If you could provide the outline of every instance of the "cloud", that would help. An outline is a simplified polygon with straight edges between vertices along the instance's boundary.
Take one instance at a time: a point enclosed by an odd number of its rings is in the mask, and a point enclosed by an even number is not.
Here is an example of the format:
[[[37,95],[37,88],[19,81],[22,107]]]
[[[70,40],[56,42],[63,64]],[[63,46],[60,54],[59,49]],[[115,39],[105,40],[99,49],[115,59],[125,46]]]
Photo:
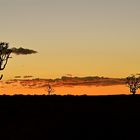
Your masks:
[[[34,54],[38,52],[30,49],[26,49],[21,47],[19,48],[14,48],[10,49],[13,51],[11,52],[17,55],[23,55]]]
[[[14,78],[19,79],[17,78],[21,78],[21,76],[15,76]]]
[[[10,84],[17,83],[24,87],[31,88],[43,88],[47,89],[46,88],[49,82],[53,87],[68,86],[106,86],[121,85],[125,85],[125,78],[107,78],[95,76],[95,77],[90,76],[88,77],[63,77],[58,80],[59,79],[38,79],[40,78],[34,79],[19,79],[7,81],[5,84]]]
[[[70,77],[74,76],[71,74],[66,74],[66,76]]]
[[[33,76],[28,75],[30,76],[27,75],[22,77],[25,78],[33,78]]]
[[[75,86],[78,85],[88,85],[101,86],[105,86],[120,85],[124,85],[125,83],[125,79],[121,78],[108,78],[95,76],[91,77],[93,76],[83,77],[72,77],[62,76],[58,83],[61,83],[59,82],[63,83],[63,85]]]

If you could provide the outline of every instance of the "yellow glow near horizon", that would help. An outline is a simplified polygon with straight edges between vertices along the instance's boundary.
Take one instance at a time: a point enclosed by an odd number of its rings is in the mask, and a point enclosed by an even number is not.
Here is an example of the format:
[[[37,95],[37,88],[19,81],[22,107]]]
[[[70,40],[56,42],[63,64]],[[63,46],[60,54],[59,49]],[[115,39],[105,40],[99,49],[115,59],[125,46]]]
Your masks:
[[[67,86],[53,87],[55,91],[51,94],[62,95],[116,95],[125,94],[125,95],[129,94],[131,95],[130,91],[129,93],[129,88],[124,85],[115,85],[113,86]],[[23,87],[17,84],[16,86],[14,85],[6,85],[0,84],[1,88],[0,93],[0,95],[6,94],[11,95],[23,94],[24,95],[47,95],[47,88],[33,88]],[[137,94],[140,94],[140,90],[139,91],[138,89]]]

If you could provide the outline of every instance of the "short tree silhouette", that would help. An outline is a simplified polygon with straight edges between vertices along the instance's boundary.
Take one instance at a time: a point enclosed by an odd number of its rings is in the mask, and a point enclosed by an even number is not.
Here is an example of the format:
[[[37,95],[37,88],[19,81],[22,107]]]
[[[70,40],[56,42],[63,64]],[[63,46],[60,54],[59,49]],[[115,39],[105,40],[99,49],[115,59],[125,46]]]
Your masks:
[[[54,92],[54,90],[50,84],[48,82],[48,88],[47,89],[48,95],[52,95],[50,94]]]
[[[137,77],[136,75],[132,75],[126,78],[126,80],[127,85],[130,89],[130,92],[134,95],[135,95],[138,88],[140,88],[140,76]]]
[[[11,51],[13,50],[9,49],[8,50],[9,44],[4,42],[0,42],[0,70],[4,70],[7,64],[9,57],[10,59],[10,54],[13,52]],[[2,79],[3,75],[3,73],[0,77],[0,81]]]

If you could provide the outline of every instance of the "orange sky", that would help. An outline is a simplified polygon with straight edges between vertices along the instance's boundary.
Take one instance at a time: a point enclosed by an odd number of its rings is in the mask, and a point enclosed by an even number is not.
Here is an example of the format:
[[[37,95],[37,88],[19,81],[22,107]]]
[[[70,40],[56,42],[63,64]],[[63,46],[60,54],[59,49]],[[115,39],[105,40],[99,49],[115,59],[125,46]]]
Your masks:
[[[1,22],[0,26],[1,32],[1,41],[8,42],[10,47],[20,47],[32,49],[39,52],[36,54],[23,56],[23,55],[18,56],[13,54],[7,65],[5,70],[0,73],[4,74],[3,80],[13,79],[16,76],[22,76],[29,75],[35,78],[55,78],[70,74],[74,76],[94,76],[117,77],[124,78],[132,74],[140,73],[139,57],[140,47],[140,43],[139,39],[140,35],[140,1],[136,0],[115,0],[117,1],[109,0],[19,0],[1,0],[0,5],[0,12]],[[108,92],[105,87],[101,87],[99,93]],[[110,93],[114,93],[113,89],[109,87]],[[20,87],[22,91],[28,92],[28,89],[23,89]],[[9,93],[13,93],[12,89],[11,87]],[[4,93],[8,89],[2,89]],[[94,91],[98,92],[98,87]],[[124,87],[123,92],[127,92]],[[116,92],[120,92],[116,88]],[[38,89],[38,91],[43,89]],[[31,94],[32,90],[30,90]]]
[[[91,95],[107,95],[124,94],[130,94],[129,92],[129,88],[125,85],[116,85],[112,86],[61,86],[53,87],[54,91],[52,94],[63,95],[68,95],[66,94],[75,95],[84,95],[82,94]],[[40,95],[47,94],[47,86],[46,88],[44,87],[40,88],[34,87],[36,88],[32,87],[33,88],[29,87],[21,86],[22,85],[17,83],[9,84],[0,83],[0,88],[1,88],[0,92],[1,96],[3,94],[13,95],[15,94],[19,94],[28,95],[26,94],[35,95]],[[139,89],[137,93],[140,93],[140,91]]]

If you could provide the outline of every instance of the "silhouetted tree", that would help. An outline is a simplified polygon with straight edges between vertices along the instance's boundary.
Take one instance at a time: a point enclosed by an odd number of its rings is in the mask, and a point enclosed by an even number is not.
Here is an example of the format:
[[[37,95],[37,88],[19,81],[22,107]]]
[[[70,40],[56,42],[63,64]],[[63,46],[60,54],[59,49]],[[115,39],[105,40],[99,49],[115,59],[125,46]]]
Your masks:
[[[134,94],[132,95],[135,95],[138,88],[140,88],[140,76],[137,77],[136,75],[132,75],[126,78],[126,82],[129,88],[130,88],[130,92]]]
[[[13,50],[9,49],[8,50],[9,44],[4,42],[0,42],[0,70],[4,70],[7,64],[9,57],[10,59],[10,54],[13,52],[11,51]],[[0,81],[2,79],[3,75],[3,73],[0,77]]]
[[[48,87],[47,92],[48,90],[48,95],[51,95],[52,92],[54,92],[54,90],[50,84],[48,84]]]

